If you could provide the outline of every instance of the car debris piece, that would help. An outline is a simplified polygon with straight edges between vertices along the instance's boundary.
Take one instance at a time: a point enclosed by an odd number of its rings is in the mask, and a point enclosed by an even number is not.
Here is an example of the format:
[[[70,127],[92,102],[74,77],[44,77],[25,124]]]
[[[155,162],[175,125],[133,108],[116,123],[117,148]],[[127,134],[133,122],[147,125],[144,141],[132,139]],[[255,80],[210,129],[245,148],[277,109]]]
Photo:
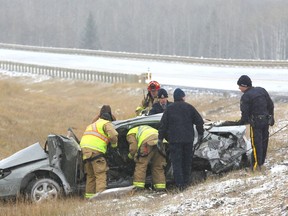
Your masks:
[[[136,186],[127,186],[129,187],[113,188],[107,189],[101,192],[96,193],[93,197],[89,198],[90,201],[97,200],[101,200],[109,198],[119,198],[123,196],[129,195],[130,192],[132,195],[132,192],[135,187]]]

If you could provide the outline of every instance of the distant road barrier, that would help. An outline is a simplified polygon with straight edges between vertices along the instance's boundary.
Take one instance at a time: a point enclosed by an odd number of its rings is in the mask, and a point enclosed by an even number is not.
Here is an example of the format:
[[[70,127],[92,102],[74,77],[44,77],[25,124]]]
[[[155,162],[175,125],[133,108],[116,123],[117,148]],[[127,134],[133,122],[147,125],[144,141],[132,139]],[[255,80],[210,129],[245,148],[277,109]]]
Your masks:
[[[92,50],[65,48],[40,47],[36,46],[31,46],[12,44],[6,44],[0,43],[0,48],[5,49],[23,50],[27,51],[42,52],[58,53],[65,54],[74,54],[83,55],[112,57],[142,59],[158,61],[181,62],[186,63],[207,65],[226,66],[256,67],[265,67],[284,68],[288,68],[288,60],[266,60],[232,59],[228,59],[206,58],[192,57],[182,56],[162,55],[137,53],[117,52],[106,51],[98,50]]]
[[[54,77],[57,77],[67,79],[72,79],[90,81],[96,81],[108,83],[145,83],[149,76],[146,72],[140,75],[130,74],[113,73],[96,71],[90,70],[86,70],[67,68],[47,66],[32,64],[20,63],[8,61],[0,61],[0,69],[8,71],[12,71],[25,73],[29,73]]]

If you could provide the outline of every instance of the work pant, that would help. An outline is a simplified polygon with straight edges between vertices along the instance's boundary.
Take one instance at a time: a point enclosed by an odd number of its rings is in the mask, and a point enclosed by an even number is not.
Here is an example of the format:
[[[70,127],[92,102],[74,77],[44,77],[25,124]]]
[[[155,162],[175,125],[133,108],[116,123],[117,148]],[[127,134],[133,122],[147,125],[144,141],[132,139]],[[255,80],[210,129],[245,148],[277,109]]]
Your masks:
[[[157,146],[151,146],[147,145],[148,150],[148,154],[144,156],[139,156],[139,157],[135,162],[135,169],[134,174],[133,185],[139,188],[145,188],[146,173],[149,162],[151,161],[151,169],[153,185],[154,189],[165,189],[166,187],[166,181],[164,168],[166,165],[166,159],[160,154],[158,149]]]
[[[256,119],[255,124],[256,125],[250,126],[250,134],[252,149],[252,169],[256,171],[258,165],[260,167],[264,164],[267,152],[269,137],[269,126],[267,121],[265,120],[257,120]]]
[[[96,194],[98,192],[100,192],[105,190],[107,185],[106,181],[107,177],[106,172],[108,169],[106,160],[104,157],[100,157],[95,160],[91,160],[91,162],[89,159],[85,161],[84,169],[86,174],[86,183],[85,194],[85,198],[89,198]],[[100,154],[101,153],[95,153],[93,152],[90,159]]]
[[[183,189],[188,186],[191,182],[191,171],[192,167],[193,151],[193,144],[192,142],[190,143],[170,143],[170,157],[172,165],[173,171],[174,180],[176,185],[179,189]]]

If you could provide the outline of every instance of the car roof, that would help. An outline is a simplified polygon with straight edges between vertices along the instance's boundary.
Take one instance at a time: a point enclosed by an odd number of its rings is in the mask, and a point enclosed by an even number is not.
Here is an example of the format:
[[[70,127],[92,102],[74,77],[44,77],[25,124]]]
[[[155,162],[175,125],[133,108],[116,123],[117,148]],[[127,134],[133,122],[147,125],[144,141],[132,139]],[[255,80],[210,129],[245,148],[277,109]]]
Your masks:
[[[137,126],[142,125],[155,125],[159,124],[160,121],[162,116],[162,113],[159,113],[159,114],[144,116],[139,116],[132,118],[124,120],[117,120],[112,122],[116,130],[121,128],[130,129]]]

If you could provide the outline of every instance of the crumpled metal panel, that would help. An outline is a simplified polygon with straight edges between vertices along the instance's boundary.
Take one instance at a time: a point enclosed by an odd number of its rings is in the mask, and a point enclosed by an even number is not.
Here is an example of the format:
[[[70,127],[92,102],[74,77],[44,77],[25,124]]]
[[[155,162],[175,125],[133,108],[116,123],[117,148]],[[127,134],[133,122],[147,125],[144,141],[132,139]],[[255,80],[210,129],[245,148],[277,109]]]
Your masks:
[[[195,152],[198,157],[203,158],[208,160],[210,164],[212,172],[218,173],[232,167],[235,168],[239,167],[243,154],[247,153],[248,148],[247,142],[243,137],[245,133],[246,127],[244,126],[237,126],[233,127],[217,127],[211,128],[211,131],[205,131],[204,136],[204,142],[200,146]]]
[[[78,173],[82,171],[78,169],[82,159],[80,156],[80,152],[81,150],[79,144],[78,145],[74,139],[58,135],[49,135],[47,141],[48,141],[49,157],[50,165],[59,169],[62,170],[62,171],[71,187],[76,188],[77,179]]]

